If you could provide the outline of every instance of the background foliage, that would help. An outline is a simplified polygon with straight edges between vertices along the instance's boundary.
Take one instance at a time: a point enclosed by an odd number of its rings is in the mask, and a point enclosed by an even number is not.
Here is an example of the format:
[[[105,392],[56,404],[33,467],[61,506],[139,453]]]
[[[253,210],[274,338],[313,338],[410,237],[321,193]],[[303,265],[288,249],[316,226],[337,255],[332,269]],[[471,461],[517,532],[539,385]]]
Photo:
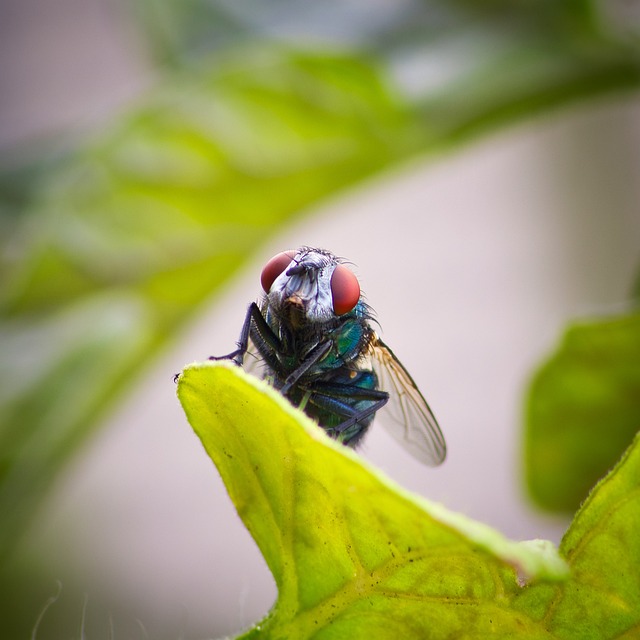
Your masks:
[[[480,3],[408,1],[371,12],[365,3],[329,3],[322,7],[296,2],[191,2],[153,3],[140,0],[129,7],[158,71],[152,90],[102,131],[78,140],[49,141],[32,154],[7,154],[0,177],[0,310],[2,385],[0,392],[0,548],[3,590],[19,595],[3,601],[1,615],[23,633],[33,625],[32,573],[10,560],[52,482],[109,407],[164,344],[169,341],[268,236],[311,204],[418,155],[441,154],[475,137],[545,110],[598,96],[638,89],[640,66],[636,25],[599,3],[590,1],[538,2],[500,0]],[[638,427],[638,367],[631,355],[637,330],[634,316],[571,331],[561,352],[535,379],[529,398],[527,473],[533,495],[543,505],[562,510],[575,508],[593,482],[612,466]],[[597,420],[586,403],[598,403],[598,417],[615,416],[616,431],[607,448],[581,446],[584,415],[590,415],[590,434],[615,427]],[[558,470],[559,450],[571,478],[549,475],[549,465]],[[407,69],[418,60],[424,70],[407,83]],[[571,431],[556,428],[570,422]],[[556,442],[565,433],[562,449]]]

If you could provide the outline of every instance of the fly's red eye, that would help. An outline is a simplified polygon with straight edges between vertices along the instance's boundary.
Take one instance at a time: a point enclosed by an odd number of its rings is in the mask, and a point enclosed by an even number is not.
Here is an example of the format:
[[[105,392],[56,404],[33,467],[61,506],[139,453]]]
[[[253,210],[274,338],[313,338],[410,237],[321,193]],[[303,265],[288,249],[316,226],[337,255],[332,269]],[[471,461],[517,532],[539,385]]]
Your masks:
[[[295,256],[297,251],[291,250],[289,251],[281,252],[270,259],[262,270],[261,277],[261,284],[265,293],[269,293],[272,285],[277,278],[287,267]]]
[[[359,283],[355,275],[346,267],[342,265],[337,265],[331,277],[331,288],[334,311],[335,315],[342,315],[347,313],[353,309],[359,301],[360,295],[360,288]]]

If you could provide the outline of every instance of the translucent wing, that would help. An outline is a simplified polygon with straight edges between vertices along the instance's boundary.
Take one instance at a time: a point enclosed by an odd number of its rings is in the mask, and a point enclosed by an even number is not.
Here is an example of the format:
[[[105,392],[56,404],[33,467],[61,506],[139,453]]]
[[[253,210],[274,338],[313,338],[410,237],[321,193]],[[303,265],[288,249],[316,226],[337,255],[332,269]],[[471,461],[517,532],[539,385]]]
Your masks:
[[[376,336],[371,345],[372,364],[377,375],[380,389],[389,393],[389,401],[378,415],[390,434],[410,453],[421,462],[429,466],[437,466],[444,461],[446,454],[446,444],[438,424],[429,406],[409,374],[390,349]]]

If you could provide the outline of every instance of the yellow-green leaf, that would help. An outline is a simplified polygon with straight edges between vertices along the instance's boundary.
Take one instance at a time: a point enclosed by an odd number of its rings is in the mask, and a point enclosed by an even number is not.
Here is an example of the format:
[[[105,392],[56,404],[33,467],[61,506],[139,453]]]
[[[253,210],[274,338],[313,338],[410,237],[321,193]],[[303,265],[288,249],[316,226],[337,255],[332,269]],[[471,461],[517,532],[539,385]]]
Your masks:
[[[562,585],[535,585],[521,593],[515,604],[516,608],[526,610],[548,628],[556,638],[604,639],[640,637],[640,500],[640,437],[637,436],[616,467],[592,492],[576,516],[560,545],[560,551],[571,567],[571,578]]]
[[[513,543],[488,527],[404,491],[363,461],[357,454],[327,438],[319,428],[265,384],[226,364],[207,363],[188,366],[179,380],[178,395],[191,424],[218,469],[240,515],[261,550],[278,586],[279,599],[268,617],[246,635],[257,638],[396,638],[501,637],[525,634],[529,637],[549,637],[545,628],[525,611],[511,605],[524,588],[521,581],[557,581],[567,577],[567,567],[549,543]]]

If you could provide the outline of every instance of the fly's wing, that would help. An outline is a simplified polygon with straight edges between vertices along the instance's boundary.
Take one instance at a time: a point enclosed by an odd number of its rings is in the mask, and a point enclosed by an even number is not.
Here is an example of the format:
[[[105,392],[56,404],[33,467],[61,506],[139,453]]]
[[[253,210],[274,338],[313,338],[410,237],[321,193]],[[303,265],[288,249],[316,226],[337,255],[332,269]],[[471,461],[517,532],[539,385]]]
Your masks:
[[[389,393],[389,401],[380,412],[380,418],[391,435],[410,453],[419,461],[429,466],[437,466],[443,462],[446,455],[446,444],[438,424],[429,406],[409,374],[393,353],[376,335],[371,344],[372,364],[378,379],[380,389]]]

